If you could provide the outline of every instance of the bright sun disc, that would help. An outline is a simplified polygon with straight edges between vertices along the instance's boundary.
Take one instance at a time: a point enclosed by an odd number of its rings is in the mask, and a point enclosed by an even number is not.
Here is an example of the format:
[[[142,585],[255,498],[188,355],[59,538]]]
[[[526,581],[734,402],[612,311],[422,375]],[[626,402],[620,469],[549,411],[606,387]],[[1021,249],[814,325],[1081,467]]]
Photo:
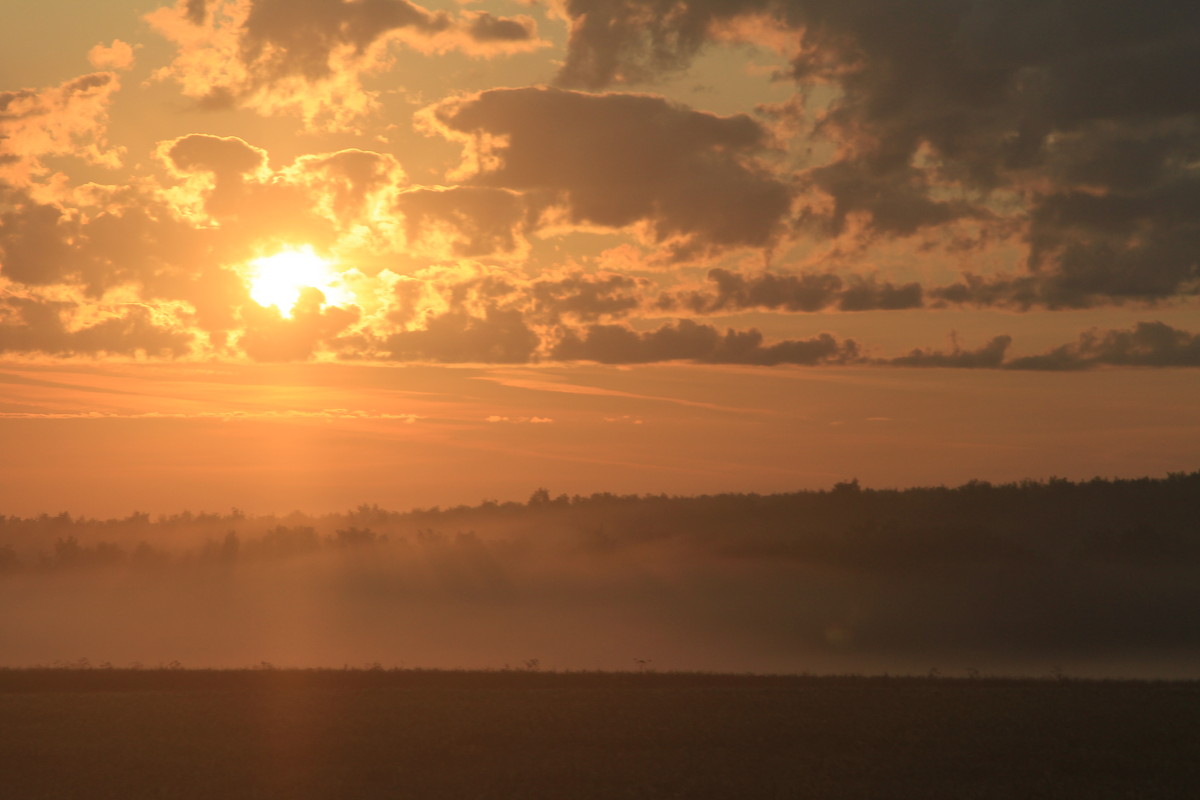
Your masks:
[[[285,316],[290,316],[304,289],[311,287],[320,290],[325,296],[327,302],[339,302],[345,292],[339,287],[339,276],[331,268],[329,263],[316,254],[310,246],[299,248],[287,249],[272,255],[258,258],[250,262],[253,269],[250,278],[250,297],[263,307],[274,306]]]

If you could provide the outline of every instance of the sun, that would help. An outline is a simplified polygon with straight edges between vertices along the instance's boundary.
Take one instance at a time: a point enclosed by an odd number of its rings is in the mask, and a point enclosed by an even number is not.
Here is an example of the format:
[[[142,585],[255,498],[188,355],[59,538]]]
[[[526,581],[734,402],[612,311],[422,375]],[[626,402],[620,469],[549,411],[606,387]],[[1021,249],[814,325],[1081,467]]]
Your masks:
[[[347,292],[341,284],[340,277],[328,261],[316,254],[310,245],[287,248],[272,255],[261,257],[250,261],[249,292],[252,299],[262,307],[275,306],[284,317],[290,317],[303,290],[310,287],[320,290],[328,303],[337,303],[346,300]]]

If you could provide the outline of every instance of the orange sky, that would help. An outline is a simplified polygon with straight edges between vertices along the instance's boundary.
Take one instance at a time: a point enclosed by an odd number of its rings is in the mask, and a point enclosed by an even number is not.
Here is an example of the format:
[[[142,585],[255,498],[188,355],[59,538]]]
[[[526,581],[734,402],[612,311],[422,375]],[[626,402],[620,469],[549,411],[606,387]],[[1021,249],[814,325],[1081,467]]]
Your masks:
[[[402,0],[122,0],[83,7],[65,0],[11,0],[0,14],[0,514],[124,515],[135,509],[332,510],[367,502],[396,507],[525,498],[538,485],[557,493],[775,491],[826,486],[854,476],[873,487],[1043,477],[1127,476],[1196,469],[1200,443],[1200,223],[1200,105],[1193,87],[1200,26],[1192,4],[1042,4],[868,0],[662,4],[592,0],[418,4]]]

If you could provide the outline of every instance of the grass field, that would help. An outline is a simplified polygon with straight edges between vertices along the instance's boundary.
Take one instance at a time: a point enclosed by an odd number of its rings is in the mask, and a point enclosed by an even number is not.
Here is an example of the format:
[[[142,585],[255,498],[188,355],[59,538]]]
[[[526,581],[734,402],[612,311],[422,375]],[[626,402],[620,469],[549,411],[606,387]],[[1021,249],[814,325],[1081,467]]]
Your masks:
[[[558,673],[527,671],[85,670],[0,670],[0,781],[5,798],[888,798],[1192,798],[1200,796],[1200,682],[1111,682],[1053,680],[747,676],[668,673]]]

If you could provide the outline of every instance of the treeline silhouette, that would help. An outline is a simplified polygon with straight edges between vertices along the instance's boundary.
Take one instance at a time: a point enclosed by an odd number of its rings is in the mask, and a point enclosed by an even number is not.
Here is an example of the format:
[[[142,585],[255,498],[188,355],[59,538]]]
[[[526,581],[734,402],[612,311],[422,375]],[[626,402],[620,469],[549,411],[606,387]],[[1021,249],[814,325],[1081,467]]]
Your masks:
[[[1070,674],[1194,678],[1200,645],[1200,472],[1134,480],[1046,481],[892,490],[868,489],[851,480],[822,491],[697,496],[556,496],[540,488],[525,501],[394,511],[367,504],[337,515],[190,513],[94,521],[65,514],[0,518],[0,665],[100,662],[229,666],[266,662],[282,666],[396,665],[486,668],[533,662],[555,669],[694,669],[726,671],[909,672],[945,671],[1044,674],[1057,664]]]
[[[226,564],[290,559],[323,551],[354,551],[372,548],[543,550],[597,555],[658,544],[729,558],[789,560],[877,570],[961,562],[1027,562],[1200,563],[1200,475],[1199,471],[1160,478],[1025,481],[1002,484],[974,481],[952,488],[869,489],[852,479],[825,490],[761,495],[737,493],[684,497],[660,495],[552,495],[545,489],[535,490],[527,502],[484,501],[477,505],[392,511],[368,504],[340,514],[247,515],[239,510],[151,516],[138,511],[125,518],[100,520],[61,514],[21,517],[0,515],[0,574],[122,565],[155,570],[169,565]]]

